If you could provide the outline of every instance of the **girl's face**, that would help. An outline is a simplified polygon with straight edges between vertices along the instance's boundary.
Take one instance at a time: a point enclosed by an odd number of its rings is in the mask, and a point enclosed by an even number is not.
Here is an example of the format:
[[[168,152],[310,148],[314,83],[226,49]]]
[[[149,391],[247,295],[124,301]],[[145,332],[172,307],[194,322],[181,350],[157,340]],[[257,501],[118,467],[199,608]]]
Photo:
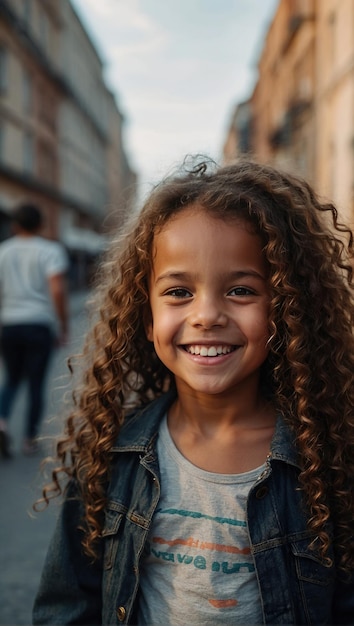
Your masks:
[[[146,324],[147,338],[153,342],[158,357],[175,376],[178,393],[219,394],[229,394],[233,397],[246,389],[257,394],[260,368],[267,356],[269,297],[267,282],[267,269],[260,238],[251,232],[250,227],[243,221],[225,221],[207,215],[203,209],[195,206],[186,208],[164,226],[154,239],[153,268],[149,284],[151,315],[151,321]]]

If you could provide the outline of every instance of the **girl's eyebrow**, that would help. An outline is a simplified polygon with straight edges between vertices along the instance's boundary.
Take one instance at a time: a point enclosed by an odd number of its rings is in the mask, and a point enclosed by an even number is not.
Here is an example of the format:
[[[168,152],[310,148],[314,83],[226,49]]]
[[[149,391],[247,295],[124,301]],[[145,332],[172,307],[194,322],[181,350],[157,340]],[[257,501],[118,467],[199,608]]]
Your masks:
[[[179,281],[182,280],[187,280],[192,278],[192,274],[188,272],[180,272],[168,271],[156,277],[156,283],[166,279],[171,279]]]
[[[229,280],[239,280],[244,278],[253,277],[260,280],[265,281],[267,277],[255,270],[248,268],[243,270],[232,271],[225,275],[223,275],[223,278],[227,278]],[[192,280],[196,278],[196,275],[190,272],[172,271],[167,271],[156,277],[155,283],[157,283],[166,279],[180,281],[187,280]]]

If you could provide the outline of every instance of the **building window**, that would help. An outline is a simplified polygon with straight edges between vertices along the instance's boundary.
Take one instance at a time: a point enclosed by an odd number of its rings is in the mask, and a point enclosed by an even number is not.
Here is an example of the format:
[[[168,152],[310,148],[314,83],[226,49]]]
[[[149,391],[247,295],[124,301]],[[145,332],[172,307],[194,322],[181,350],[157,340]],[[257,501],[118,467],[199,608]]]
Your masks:
[[[38,147],[38,162],[37,173],[39,178],[44,182],[49,184],[54,185],[56,181],[56,156],[54,148],[41,142]]]
[[[56,126],[56,122],[57,108],[56,99],[50,91],[45,83],[39,83],[38,86],[38,116],[40,121],[48,127],[55,131]]]
[[[23,140],[23,168],[25,173],[32,174],[34,170],[34,145],[33,136],[29,133],[25,133]]]
[[[30,113],[32,110],[32,80],[30,74],[25,70],[23,70],[22,88],[23,100],[23,111],[26,113]]]
[[[5,133],[5,127],[3,123],[1,121],[0,124],[0,163],[3,163],[4,159],[4,151]]]
[[[40,14],[39,20],[40,20],[39,26],[40,32],[40,38],[42,46],[43,47],[45,51],[46,50],[48,46],[48,19],[46,14],[42,11]]]
[[[32,0],[24,0],[24,11],[23,13],[25,22],[28,24],[31,22],[32,6]]]
[[[6,48],[1,44],[0,45],[0,93],[4,93],[7,91],[8,79],[8,56]]]

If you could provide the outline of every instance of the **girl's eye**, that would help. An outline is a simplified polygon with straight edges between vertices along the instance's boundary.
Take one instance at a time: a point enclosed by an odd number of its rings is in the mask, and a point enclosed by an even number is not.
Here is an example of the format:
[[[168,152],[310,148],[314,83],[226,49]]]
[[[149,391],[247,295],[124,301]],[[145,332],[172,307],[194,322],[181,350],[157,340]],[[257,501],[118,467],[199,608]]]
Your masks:
[[[228,295],[233,296],[244,296],[253,295],[254,293],[252,290],[246,287],[238,286],[240,287],[235,287],[228,292]]]
[[[191,297],[191,293],[186,289],[182,288],[176,288],[168,290],[165,294],[165,295],[174,297],[175,298],[186,298]]]

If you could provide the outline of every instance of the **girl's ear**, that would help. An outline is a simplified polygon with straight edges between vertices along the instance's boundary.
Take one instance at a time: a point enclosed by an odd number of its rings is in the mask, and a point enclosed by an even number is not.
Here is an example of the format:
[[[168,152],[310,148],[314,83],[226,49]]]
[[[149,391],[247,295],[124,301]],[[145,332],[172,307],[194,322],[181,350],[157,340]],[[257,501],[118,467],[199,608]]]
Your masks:
[[[153,340],[153,323],[151,310],[149,305],[148,305],[144,308],[143,317],[143,323],[147,339],[152,342]]]

